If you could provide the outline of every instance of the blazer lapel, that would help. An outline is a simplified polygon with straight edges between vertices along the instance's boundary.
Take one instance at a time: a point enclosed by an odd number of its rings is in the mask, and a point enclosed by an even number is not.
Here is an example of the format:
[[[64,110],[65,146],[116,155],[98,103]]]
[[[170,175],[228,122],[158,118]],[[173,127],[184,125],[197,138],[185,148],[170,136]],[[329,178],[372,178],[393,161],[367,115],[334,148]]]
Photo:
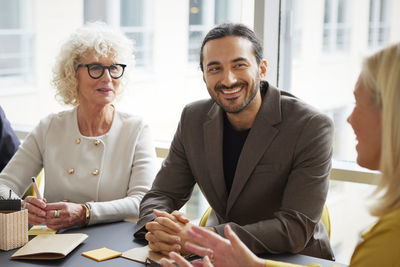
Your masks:
[[[203,125],[204,137],[205,151],[205,155],[209,176],[211,180],[211,187],[207,189],[215,192],[209,195],[218,198],[212,203],[213,207],[220,206],[222,212],[226,210],[227,197],[227,193],[225,183],[223,168],[223,112],[221,108],[215,103],[214,104],[208,113],[209,119]],[[213,200],[209,199],[210,203]]]
[[[234,179],[228,200],[226,214],[227,215],[240,194],[247,181],[263,155],[279,131],[273,126],[281,121],[280,93],[276,88],[269,86],[263,100],[262,104],[247,138],[240,155],[237,166]]]

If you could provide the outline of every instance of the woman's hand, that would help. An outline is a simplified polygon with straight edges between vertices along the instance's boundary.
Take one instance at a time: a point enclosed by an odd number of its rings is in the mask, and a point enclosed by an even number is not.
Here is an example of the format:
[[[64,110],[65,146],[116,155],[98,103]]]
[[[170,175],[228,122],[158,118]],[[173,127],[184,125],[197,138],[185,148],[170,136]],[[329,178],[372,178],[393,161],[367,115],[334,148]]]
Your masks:
[[[21,203],[21,206],[27,209],[28,209],[28,223],[31,225],[38,225],[44,223],[46,220],[46,211],[45,209],[47,204],[46,203],[46,199],[39,199],[35,197],[31,196],[27,196]]]
[[[215,233],[200,227],[194,226],[188,231],[189,235],[198,245],[188,242],[184,245],[186,249],[202,257],[208,256],[215,267],[230,266],[230,267],[241,266],[265,266],[265,260],[259,258],[249,250],[227,224],[224,229],[224,232],[227,239],[224,238]]]
[[[57,202],[55,203],[48,203],[45,209],[46,211],[46,224],[49,228],[57,230],[63,228],[80,225],[84,225],[86,218],[86,211],[81,204],[72,203],[68,202]]]

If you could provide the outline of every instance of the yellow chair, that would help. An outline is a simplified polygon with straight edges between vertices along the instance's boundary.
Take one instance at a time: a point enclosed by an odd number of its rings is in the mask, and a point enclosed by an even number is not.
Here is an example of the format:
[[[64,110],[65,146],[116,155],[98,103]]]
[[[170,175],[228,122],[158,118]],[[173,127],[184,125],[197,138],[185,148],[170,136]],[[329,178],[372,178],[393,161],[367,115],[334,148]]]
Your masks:
[[[324,205],[323,214],[322,212],[321,220],[325,227],[328,233],[329,239],[331,235],[331,225],[329,213],[327,206],[328,205]],[[213,208],[209,207],[208,208],[202,216],[199,223],[199,226],[203,227],[206,226],[207,221],[212,211],[212,209]]]
[[[205,227],[208,219],[212,211],[212,208],[210,207],[209,206],[202,216],[200,220],[199,225],[201,227]]]
[[[331,236],[331,224],[329,212],[327,205],[325,203],[323,211],[321,218],[321,220],[325,227],[327,231],[329,239]]]
[[[38,186],[40,192],[43,197],[44,189],[44,169],[42,169],[37,176],[36,179],[35,179]],[[33,188],[32,183],[28,188],[23,195],[22,199],[24,199],[28,196],[33,196],[37,197],[36,193]]]

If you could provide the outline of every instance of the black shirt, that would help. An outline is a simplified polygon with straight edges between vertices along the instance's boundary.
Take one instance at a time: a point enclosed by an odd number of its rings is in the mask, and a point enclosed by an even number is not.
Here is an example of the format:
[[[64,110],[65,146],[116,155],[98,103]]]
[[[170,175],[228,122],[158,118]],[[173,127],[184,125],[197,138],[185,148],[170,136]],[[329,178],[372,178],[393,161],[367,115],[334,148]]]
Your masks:
[[[250,129],[239,131],[235,130],[229,121],[225,113],[224,112],[223,146],[223,161],[224,175],[227,191],[229,195],[232,186],[236,170],[238,160],[242,149],[248,135]]]
[[[239,158],[243,147],[249,132],[251,128],[246,130],[240,131],[236,131],[231,124],[228,119],[224,111],[223,148],[223,162],[224,176],[228,195],[229,195],[233,182],[236,170],[237,164]],[[260,86],[260,92],[263,97],[268,89],[269,85],[267,81],[261,81]]]

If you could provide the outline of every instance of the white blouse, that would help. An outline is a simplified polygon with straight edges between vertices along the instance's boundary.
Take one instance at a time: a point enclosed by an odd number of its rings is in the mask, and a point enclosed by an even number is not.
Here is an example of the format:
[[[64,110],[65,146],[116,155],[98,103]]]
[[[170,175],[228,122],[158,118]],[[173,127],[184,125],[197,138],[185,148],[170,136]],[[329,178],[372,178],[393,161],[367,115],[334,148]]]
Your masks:
[[[129,114],[115,111],[111,128],[105,135],[94,137],[88,137],[81,135],[78,127],[77,116],[77,108],[50,115],[43,119],[27,137],[12,159],[0,175],[0,196],[8,197],[10,188],[16,195],[21,196],[31,183],[31,177],[36,176],[43,167],[45,172],[45,183],[44,196],[48,202],[68,201],[76,203],[90,202],[92,211],[89,224],[117,221],[129,217],[137,217],[139,213],[139,204],[146,192],[150,189],[158,168],[155,152],[149,128],[140,118]]]

